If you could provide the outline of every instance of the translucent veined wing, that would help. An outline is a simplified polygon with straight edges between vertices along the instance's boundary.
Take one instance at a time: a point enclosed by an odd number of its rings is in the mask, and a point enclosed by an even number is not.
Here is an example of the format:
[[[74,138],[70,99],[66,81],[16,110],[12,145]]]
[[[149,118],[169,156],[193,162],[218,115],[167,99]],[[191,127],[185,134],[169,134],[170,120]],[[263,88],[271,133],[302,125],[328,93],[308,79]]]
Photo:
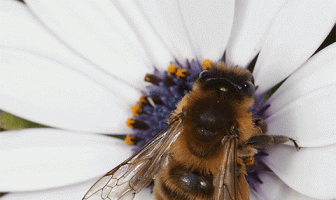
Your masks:
[[[181,118],[177,117],[163,130],[154,138],[137,152],[132,156],[106,174],[91,187],[82,200],[116,200],[133,199],[138,192],[149,185],[156,176],[160,169],[167,164],[169,156],[169,148],[179,135],[182,129],[181,122]]]
[[[237,138],[236,138],[228,136],[222,140],[223,150],[224,151],[222,155],[223,155],[222,162],[219,173],[216,176],[215,174],[214,185],[217,186],[215,190],[215,198],[213,199],[220,200],[237,200],[237,179],[236,181],[237,175],[236,176],[237,170],[237,147],[236,149]]]
[[[227,136],[222,140],[223,150],[223,155],[222,162],[219,173],[215,175],[214,184],[216,186],[215,192],[214,199],[219,200],[249,200],[250,190],[244,174],[239,174],[237,168],[237,148],[238,138],[236,137]]]

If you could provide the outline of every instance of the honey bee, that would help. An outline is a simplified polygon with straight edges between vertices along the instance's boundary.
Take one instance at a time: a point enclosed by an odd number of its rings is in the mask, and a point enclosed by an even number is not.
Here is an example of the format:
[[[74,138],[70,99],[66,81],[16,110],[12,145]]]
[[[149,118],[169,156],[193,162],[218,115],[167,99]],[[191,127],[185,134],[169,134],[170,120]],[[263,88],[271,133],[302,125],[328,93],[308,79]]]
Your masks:
[[[261,119],[254,118],[250,110],[254,103],[255,86],[252,74],[246,69],[228,66],[222,62],[212,64],[210,68],[202,72],[194,83],[192,89],[178,104],[176,110],[171,113],[167,120],[169,125],[163,130],[159,134],[132,156],[106,174],[92,186],[82,200],[133,199],[138,192],[149,185],[154,181],[154,198],[160,200],[185,200],[189,199],[200,200],[248,200],[250,195],[249,186],[245,178],[246,174],[246,164],[243,158],[252,157],[257,153],[257,148],[265,148],[289,141],[293,142],[298,150],[299,146],[293,139],[283,136],[266,135],[267,123]]]

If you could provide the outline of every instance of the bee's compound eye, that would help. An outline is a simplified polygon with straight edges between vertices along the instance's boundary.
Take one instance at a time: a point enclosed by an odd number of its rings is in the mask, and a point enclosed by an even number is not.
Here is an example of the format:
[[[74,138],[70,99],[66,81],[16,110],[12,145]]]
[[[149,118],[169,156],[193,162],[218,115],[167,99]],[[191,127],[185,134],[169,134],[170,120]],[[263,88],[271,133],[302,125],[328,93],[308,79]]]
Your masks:
[[[254,95],[255,91],[255,88],[252,82],[250,81],[246,81],[248,82],[244,82],[239,89],[243,91],[246,95],[250,96]]]
[[[231,134],[238,135],[239,133],[238,126],[239,126],[237,121],[234,121],[231,126],[230,129]]]
[[[199,75],[199,79],[201,80],[205,80],[210,77],[210,72],[207,70],[202,71]]]
[[[248,89],[249,88],[249,84],[246,82],[242,85],[242,89]]]

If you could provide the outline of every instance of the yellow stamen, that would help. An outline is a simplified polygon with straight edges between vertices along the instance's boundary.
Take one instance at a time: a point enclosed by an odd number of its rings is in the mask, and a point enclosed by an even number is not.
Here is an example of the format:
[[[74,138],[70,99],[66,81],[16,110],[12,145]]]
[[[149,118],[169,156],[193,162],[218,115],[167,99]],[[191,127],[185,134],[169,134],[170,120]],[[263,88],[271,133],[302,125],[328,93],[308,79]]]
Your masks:
[[[168,68],[168,75],[175,75],[178,69],[179,68],[175,65],[171,64]]]
[[[144,81],[145,80],[147,82],[149,82],[153,84],[158,85],[160,81],[161,82],[162,81],[161,78],[158,77],[152,74],[146,74],[145,77]]]
[[[252,156],[245,159],[245,164],[248,166],[253,166],[255,162],[255,158]]]
[[[185,69],[181,69],[179,68],[176,73],[175,76],[179,79],[181,78],[185,78],[187,75],[187,70]]]
[[[145,79],[145,81],[150,82],[151,79],[150,78],[151,74],[146,74],[145,77],[144,81]]]
[[[135,104],[135,105],[131,107],[131,110],[134,116],[139,116],[143,111],[142,107],[138,104]]]
[[[126,125],[130,128],[134,128],[135,121],[136,120],[132,118],[128,118],[126,122]]]
[[[202,63],[203,69],[205,70],[209,69],[212,63],[212,61],[208,59],[205,59]]]
[[[136,138],[132,135],[126,135],[126,137],[124,141],[126,144],[130,145],[134,145],[135,143]]]

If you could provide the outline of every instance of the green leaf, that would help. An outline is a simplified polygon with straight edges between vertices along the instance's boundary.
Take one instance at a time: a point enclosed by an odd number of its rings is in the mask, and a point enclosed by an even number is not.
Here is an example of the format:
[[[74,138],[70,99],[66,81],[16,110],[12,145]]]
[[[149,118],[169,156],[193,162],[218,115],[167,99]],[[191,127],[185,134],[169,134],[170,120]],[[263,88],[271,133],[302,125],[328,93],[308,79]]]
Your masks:
[[[117,139],[125,140],[126,136],[127,135],[109,135],[112,137],[119,138]]]
[[[11,114],[4,111],[0,111],[0,126],[2,129],[9,130],[15,130],[20,129],[31,128],[48,127],[37,123],[36,123],[23,119]]]

